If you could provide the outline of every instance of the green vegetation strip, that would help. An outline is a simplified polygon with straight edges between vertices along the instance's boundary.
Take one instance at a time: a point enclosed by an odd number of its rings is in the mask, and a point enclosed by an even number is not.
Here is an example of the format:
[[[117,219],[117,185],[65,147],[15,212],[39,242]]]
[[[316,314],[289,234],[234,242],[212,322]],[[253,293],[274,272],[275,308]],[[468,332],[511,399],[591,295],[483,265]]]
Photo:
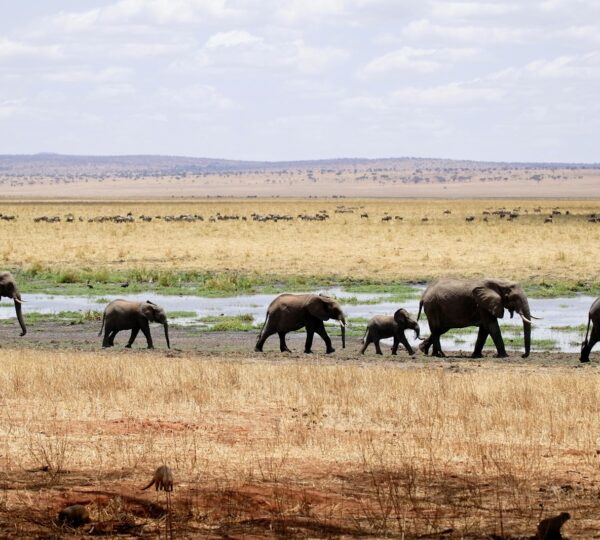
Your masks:
[[[221,297],[262,293],[275,294],[282,292],[315,291],[338,286],[349,294],[369,293],[376,296],[366,301],[353,296],[343,300],[348,304],[373,304],[382,301],[384,293],[387,301],[400,303],[404,301],[418,299],[421,294],[416,285],[424,285],[432,279],[425,277],[409,282],[399,282],[392,280],[382,280],[356,279],[345,276],[284,276],[280,275],[233,272],[214,272],[147,268],[143,267],[124,270],[85,268],[57,268],[32,265],[24,269],[12,269],[23,292],[71,295],[99,295],[152,292],[168,295],[192,295],[212,297]],[[528,295],[533,298],[569,297],[579,294],[600,295],[600,283],[591,283],[578,280],[560,281],[533,280],[523,284]]]

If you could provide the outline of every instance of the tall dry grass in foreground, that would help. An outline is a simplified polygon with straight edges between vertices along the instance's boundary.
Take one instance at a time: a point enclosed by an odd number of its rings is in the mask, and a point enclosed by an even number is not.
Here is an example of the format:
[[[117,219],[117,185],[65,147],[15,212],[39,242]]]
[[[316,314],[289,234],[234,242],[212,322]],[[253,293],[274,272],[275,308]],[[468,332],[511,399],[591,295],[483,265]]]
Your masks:
[[[600,212],[600,201],[504,200],[449,201],[361,200],[217,200],[193,202],[49,203],[1,203],[0,213],[17,215],[17,222],[2,223],[5,241],[0,250],[5,267],[98,268],[130,269],[138,267],[230,271],[288,276],[333,276],[387,279],[422,279],[451,274],[466,276],[493,274],[521,280],[581,280],[598,283],[597,261],[600,256],[600,224],[587,222],[587,215]],[[102,215],[158,215],[201,214],[206,221],[197,223],[168,223],[158,220],[128,224],[88,223],[87,219]],[[332,217],[328,222],[281,221],[264,223],[252,221],[251,214],[313,214],[326,209]],[[483,212],[501,208],[519,208],[520,218],[510,221],[491,215],[485,223]],[[43,215],[64,217],[68,212],[76,215],[75,223],[34,223],[32,218]],[[248,220],[208,222],[209,216],[218,214],[246,216]],[[556,217],[553,224],[544,224],[544,218],[558,205],[564,215]],[[354,213],[334,213],[339,205],[354,209]],[[385,213],[404,219],[381,222]],[[475,222],[466,223],[466,216],[476,216]],[[541,206],[540,214],[533,211]]]
[[[53,529],[52,519],[61,503],[83,501],[91,506],[93,519],[144,523],[148,532],[160,527],[145,500],[162,504],[160,497],[137,493],[157,465],[166,462],[174,468],[177,484],[173,498],[177,534],[217,536],[227,534],[346,536],[369,534],[411,537],[452,529],[457,537],[479,537],[484,534],[532,534],[541,515],[568,510],[573,516],[567,531],[588,537],[599,524],[597,511],[600,423],[600,373],[594,369],[503,367],[496,363],[483,367],[434,364],[427,367],[321,363],[318,358],[309,362],[229,361],[221,357],[169,358],[155,354],[72,353],[4,350],[0,378],[0,451],[3,466],[0,511],[17,533]]]

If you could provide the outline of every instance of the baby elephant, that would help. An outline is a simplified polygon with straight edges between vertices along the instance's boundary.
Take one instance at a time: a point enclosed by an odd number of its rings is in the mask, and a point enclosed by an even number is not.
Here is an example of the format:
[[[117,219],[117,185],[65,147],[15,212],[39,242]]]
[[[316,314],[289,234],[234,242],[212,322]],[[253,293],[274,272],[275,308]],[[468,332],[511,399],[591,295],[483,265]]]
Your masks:
[[[153,344],[149,326],[149,322],[155,322],[163,324],[167,346],[170,348],[167,317],[163,308],[149,301],[143,302],[118,299],[108,304],[104,311],[101,330],[98,335],[101,335],[104,327],[103,347],[112,347],[114,344],[114,339],[117,333],[122,330],[131,330],[129,341],[126,347],[130,349],[138,333],[141,329],[147,341],[148,348],[153,348]]]
[[[418,323],[405,309],[401,308],[396,311],[393,316],[378,315],[373,317],[369,322],[363,340],[363,345],[360,352],[363,354],[370,343],[374,343],[377,354],[382,355],[379,340],[392,337],[394,338],[392,349],[392,354],[396,356],[399,343],[401,342],[411,356],[414,352],[405,336],[404,331],[408,328],[415,330],[416,339],[420,337],[420,331]]]

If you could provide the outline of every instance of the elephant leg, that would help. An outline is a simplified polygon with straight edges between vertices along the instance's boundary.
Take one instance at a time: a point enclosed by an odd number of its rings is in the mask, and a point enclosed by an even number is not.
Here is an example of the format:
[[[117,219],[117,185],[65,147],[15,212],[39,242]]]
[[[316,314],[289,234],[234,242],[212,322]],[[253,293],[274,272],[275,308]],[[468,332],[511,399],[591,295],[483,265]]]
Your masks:
[[[474,358],[481,358],[484,345],[489,335],[487,328],[483,324],[479,328],[475,346],[474,351],[471,356]]]
[[[120,330],[112,330],[109,335],[108,338],[109,345],[107,346],[111,347],[114,346],[114,341],[116,336],[119,331]]]
[[[372,342],[371,336],[369,332],[366,337],[363,345],[360,351],[360,354],[364,354],[367,348]]]
[[[105,328],[105,330],[102,345],[103,348],[106,348],[111,346],[110,336],[111,332],[112,331],[108,329],[110,328]]]
[[[312,347],[314,335],[314,329],[312,325],[313,324],[307,324],[306,327],[306,335],[305,348],[304,353],[307,354],[311,354],[312,352]]]
[[[141,323],[140,328],[146,339],[147,343],[147,347],[148,349],[152,349],[154,348],[148,321],[144,319]]]
[[[280,342],[280,350],[282,353],[285,352],[291,352],[289,348],[287,347],[286,342],[286,333],[284,332],[278,332],[278,334]]]
[[[503,358],[508,356],[501,333],[499,325],[497,319],[493,319],[489,324],[487,330],[491,336],[497,350],[497,358]]]
[[[399,337],[399,339],[402,344],[406,349],[410,356],[415,355],[415,351],[414,351],[406,338],[405,334],[402,332]],[[397,344],[396,347],[397,349]]]
[[[318,321],[314,328],[317,334],[322,338],[325,343],[326,347],[326,353],[329,354],[335,352],[335,349],[333,348],[331,340],[326,331],[324,325],[323,321]]]
[[[445,355],[441,348],[441,344],[440,339],[441,335],[445,333],[450,329],[447,328],[436,329],[434,332],[433,330],[430,337],[433,347],[432,355],[438,357],[445,357]]]
[[[255,346],[255,351],[258,352],[263,352],[263,348],[264,344],[268,338],[269,337],[275,333],[276,333],[274,329],[269,326],[265,328],[264,328],[259,337]]]
[[[391,354],[393,355],[397,355],[398,345],[399,347],[400,336],[398,335],[394,335],[393,340],[393,344],[391,348]]]
[[[375,337],[374,342],[375,347],[376,351],[376,354],[381,355],[383,354],[380,345],[380,341],[379,337]]]
[[[131,348],[131,347],[135,340],[139,332],[139,328],[133,328],[128,342],[126,346],[126,348]]]
[[[429,350],[432,346],[432,342],[431,335],[429,337],[424,339],[418,346],[419,350],[421,350],[425,355],[429,355]]]
[[[581,362],[589,362],[589,355],[592,349],[597,342],[600,341],[600,327],[597,327],[596,324],[593,324],[592,331],[590,335],[588,343],[584,342],[582,349],[580,359]]]

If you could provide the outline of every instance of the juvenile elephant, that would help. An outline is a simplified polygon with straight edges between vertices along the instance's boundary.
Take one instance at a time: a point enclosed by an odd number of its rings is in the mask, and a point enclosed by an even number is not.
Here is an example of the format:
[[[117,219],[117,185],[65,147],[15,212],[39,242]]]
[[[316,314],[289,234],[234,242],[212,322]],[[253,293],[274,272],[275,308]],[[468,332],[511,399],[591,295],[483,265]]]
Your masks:
[[[441,357],[445,356],[441,349],[440,336],[452,328],[479,326],[477,339],[472,357],[477,358],[482,357],[482,350],[488,336],[492,336],[499,358],[507,356],[498,321],[507,309],[512,317],[515,312],[523,319],[524,342],[525,352],[521,357],[526,358],[530,355],[531,332],[531,316],[527,297],[519,284],[496,279],[469,280],[449,279],[442,279],[428,286],[423,295],[419,305],[418,321],[423,307],[427,317],[431,334],[419,347],[428,355],[429,349],[433,345],[433,355]]]
[[[580,359],[581,362],[589,362],[589,355],[593,347],[600,339],[600,297],[593,302],[593,303],[590,309],[588,317],[588,321],[585,338],[582,344]],[[588,336],[590,328],[590,321],[592,324],[592,331],[588,341]]]
[[[337,301],[324,295],[306,294],[292,294],[284,293],[275,298],[268,307],[265,322],[262,329],[255,347],[255,351],[262,352],[264,343],[268,337],[275,333],[279,335],[281,352],[290,352],[286,344],[285,336],[288,332],[298,330],[305,326],[307,334],[304,353],[311,353],[313,339],[315,331],[325,341],[327,354],[334,352],[330,339],[325,329],[323,322],[332,319],[340,321],[342,336],[342,347],[345,347],[345,329],[346,321],[341,307]]]
[[[363,345],[360,351],[363,355],[370,343],[374,343],[377,354],[382,355],[379,340],[393,337],[392,355],[396,355],[399,343],[401,342],[409,354],[413,355],[414,351],[406,339],[404,331],[408,328],[415,330],[415,337],[419,339],[420,333],[419,324],[406,310],[401,308],[396,311],[393,316],[389,315],[381,315],[375,316],[368,322],[366,331],[363,340]]]
[[[114,344],[114,339],[117,333],[122,330],[131,330],[131,334],[126,347],[130,349],[140,329],[146,337],[148,348],[154,348],[149,326],[149,322],[155,322],[163,324],[167,346],[170,348],[167,317],[163,308],[149,301],[143,302],[118,299],[108,304],[104,311],[101,330],[98,335],[101,335],[104,327],[103,347],[112,347]]]
[[[6,297],[12,299],[14,302],[16,315],[21,328],[21,332],[20,336],[26,335],[27,331],[23,317],[21,304],[23,303],[20,293],[15,282],[14,278],[10,272],[0,272],[0,297]]]

